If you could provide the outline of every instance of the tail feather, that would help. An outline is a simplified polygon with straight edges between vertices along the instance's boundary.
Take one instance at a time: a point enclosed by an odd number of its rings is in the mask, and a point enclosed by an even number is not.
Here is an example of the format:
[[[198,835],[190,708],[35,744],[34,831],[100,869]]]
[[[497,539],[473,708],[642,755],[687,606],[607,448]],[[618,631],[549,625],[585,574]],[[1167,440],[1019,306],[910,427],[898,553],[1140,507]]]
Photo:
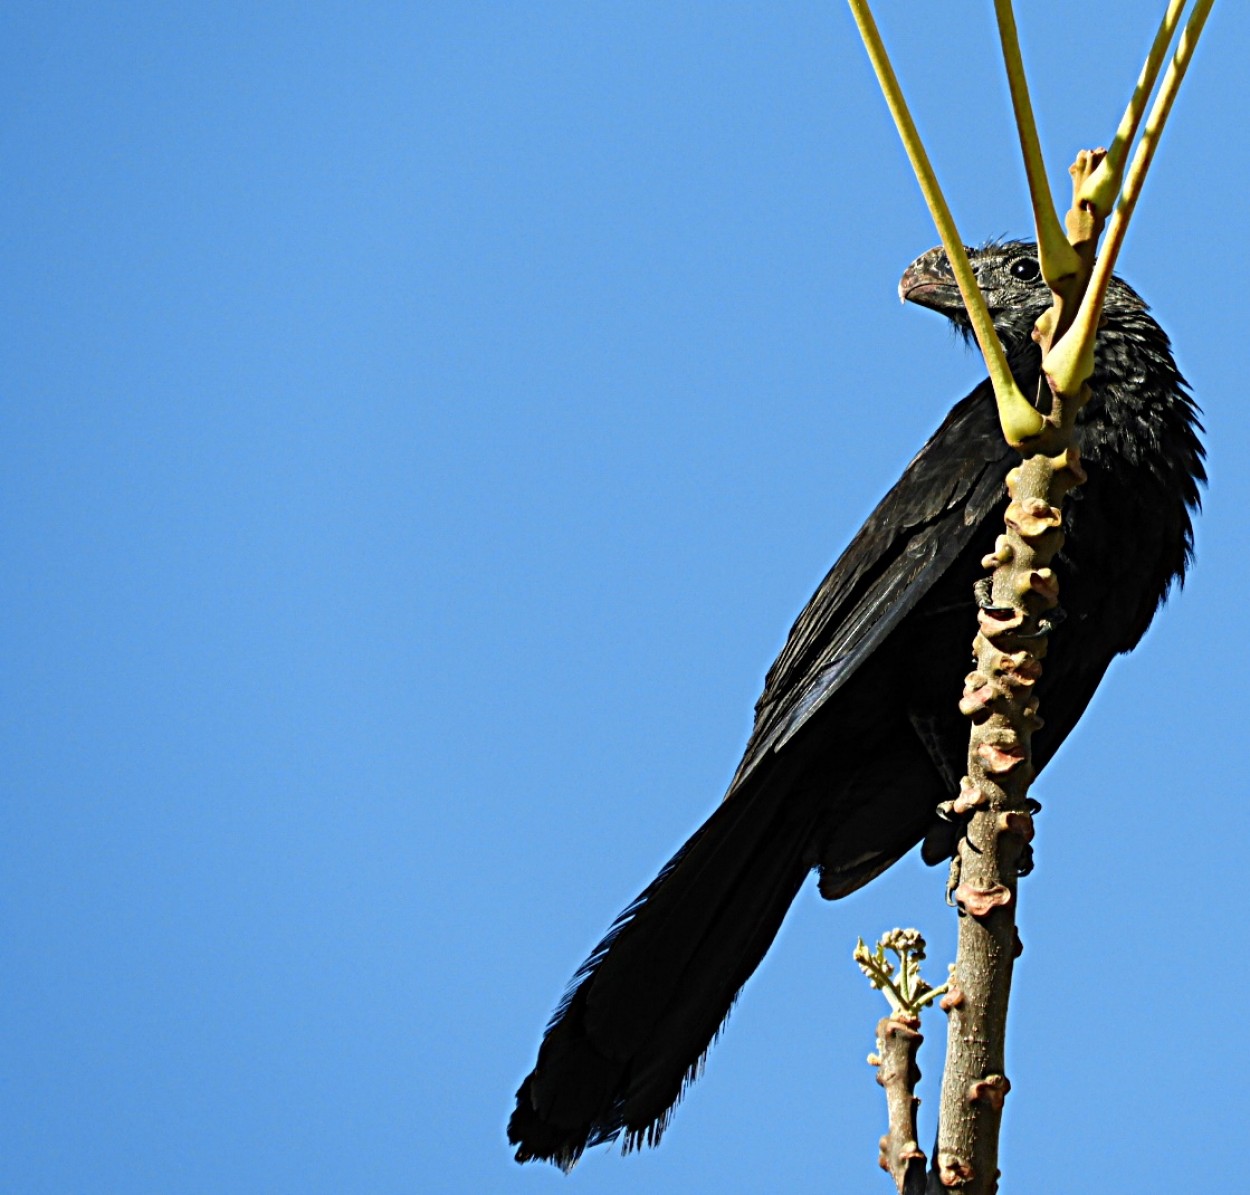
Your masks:
[[[569,1170],[586,1147],[609,1141],[626,1132],[626,1149],[659,1141],[674,1107],[697,1074],[738,993],[771,944],[811,865],[804,852],[811,837],[813,814],[778,796],[787,787],[756,783],[734,793],[683,846],[648,888],[624,911],[581,968],[547,1028],[534,1071],[523,1081],[508,1132],[518,1160],[547,1159]]]

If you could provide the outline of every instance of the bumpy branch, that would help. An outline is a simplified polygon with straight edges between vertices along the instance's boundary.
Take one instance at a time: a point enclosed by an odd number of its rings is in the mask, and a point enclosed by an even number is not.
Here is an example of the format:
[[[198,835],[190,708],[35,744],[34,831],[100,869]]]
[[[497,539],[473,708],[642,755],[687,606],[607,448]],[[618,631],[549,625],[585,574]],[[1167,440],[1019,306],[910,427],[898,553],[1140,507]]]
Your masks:
[[[1057,606],[1059,583],[1050,565],[1063,542],[1062,500],[1084,478],[1075,437],[1076,415],[1088,397],[1095,338],[1111,273],[1155,147],[1214,0],[1197,0],[1148,119],[1121,193],[1123,163],[1185,3],[1171,0],[1110,151],[1083,151],[1072,168],[1073,203],[1065,219],[1067,239],[1063,244],[1043,165],[1010,0],[995,0],[1000,36],[1036,220],[1043,272],[1055,301],[1035,330],[1052,399],[1045,418],[1024,399],[1009,371],[954,225],[865,0],[849,0],[872,63],[951,263],[992,378],[1005,438],[1025,459],[1009,476],[1005,531],[984,563],[993,575],[974,645],[976,668],[967,678],[960,709],[972,720],[968,772],[948,813],[970,817],[952,871],[952,890],[962,913],[957,961],[943,1006],[950,1015],[939,1136],[929,1188],[958,1189],[968,1195],[990,1195],[997,1190],[997,1151],[1003,1101],[1011,1086],[1004,1073],[1005,1022],[1014,960],[1021,948],[1015,924],[1017,882],[1033,831],[1031,735],[1041,724],[1034,690],[1046,652],[1049,612]],[[903,1191],[915,1170],[915,1052],[920,1040],[911,1021],[897,1013],[879,1026],[883,1083],[891,1105],[891,1132],[882,1142],[882,1161]],[[1119,192],[1104,252],[1095,260],[1096,245]]]
[[[976,668],[966,679],[960,710],[972,721],[967,772],[955,810],[972,813],[952,867],[954,897],[961,913],[955,969],[944,1007],[950,1013],[934,1172],[941,1186],[971,1195],[990,1195],[997,1190],[997,1158],[1003,1103],[1011,1085],[1005,1074],[1006,1023],[1014,961],[1021,948],[1016,926],[1017,882],[1033,831],[1029,788],[1034,777],[1030,738],[1042,723],[1034,690],[1047,652],[1050,612],[1058,605],[1059,581],[1051,566],[1063,542],[1062,500],[1085,479],[1075,438],[1075,410],[1089,395],[1083,379],[1077,403],[1065,407],[1060,395],[1052,394],[1050,454],[1035,452],[1009,473],[1005,531],[982,564],[992,572],[990,600],[981,607],[973,648]],[[1074,198],[1103,155],[1083,152],[1072,167]],[[1095,243],[1103,221],[1093,213],[1091,229]]]
[[[1058,602],[1058,581],[1050,566],[1063,541],[1061,503],[1065,493],[1085,478],[1074,446],[1056,456],[1034,455],[1009,474],[1006,530],[985,563],[993,572],[991,601],[979,612],[980,629],[974,642],[976,667],[967,678],[960,709],[973,721],[968,770],[956,808],[973,811],[953,866],[954,898],[961,911],[957,960],[950,990],[942,1003],[950,1014],[935,1170],[941,1186],[978,1194],[996,1191],[998,1138],[1004,1097],[1011,1086],[1005,1076],[1005,1027],[1014,960],[1020,949],[1015,923],[1017,880],[1033,828],[1028,789],[1032,780],[1031,735],[1041,724],[1034,690],[1046,651],[1047,614]]]
[[[1065,222],[1081,264],[1073,274],[1049,279],[1056,301],[1035,331],[1052,396],[1044,451],[1033,451],[1009,476],[1006,530],[984,565],[993,570],[991,599],[980,612],[980,630],[974,642],[976,669],[968,677],[960,709],[972,720],[968,771],[958,805],[974,810],[955,862],[955,898],[963,914],[951,990],[943,1002],[950,1016],[934,1176],[942,1187],[976,1195],[997,1191],[997,1152],[1003,1102],[1010,1087],[1004,1064],[1006,1018],[1014,960],[1021,948],[1014,920],[1020,862],[1034,831],[1028,789],[1033,778],[1031,735],[1041,723],[1033,688],[1040,677],[1047,646],[1047,614],[1058,602],[1059,582],[1050,566],[1062,543],[1062,501],[1083,479],[1075,433],[1076,416],[1088,397],[1097,328],[1115,260],[1160,133],[1213,0],[1200,0],[1183,34],[1139,144],[1102,252],[1095,263],[1093,254],[1110,208],[1102,181],[1110,177],[1119,189],[1120,162],[1106,163],[1104,150],[1081,152],[1072,168],[1073,202]],[[1176,28],[1181,6],[1171,2],[1113,147],[1121,162],[1163,59],[1159,40]],[[1038,191],[1039,171],[1028,169],[1035,211],[1043,213],[1052,201]],[[1010,75],[1018,55],[1013,24],[1002,35]],[[1035,137],[1030,116],[1019,125],[1027,163]],[[1000,22],[1010,17],[1010,0],[998,0]]]

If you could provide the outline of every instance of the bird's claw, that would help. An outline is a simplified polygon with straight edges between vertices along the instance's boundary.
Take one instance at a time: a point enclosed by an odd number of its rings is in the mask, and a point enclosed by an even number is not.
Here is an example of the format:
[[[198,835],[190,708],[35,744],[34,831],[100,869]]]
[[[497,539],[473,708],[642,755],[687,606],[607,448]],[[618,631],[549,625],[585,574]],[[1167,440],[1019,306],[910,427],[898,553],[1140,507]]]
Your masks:
[[[1044,638],[1065,621],[1067,616],[1062,607],[1056,607],[1039,617],[1036,630],[1028,632],[1016,631],[1013,636],[1018,640],[1033,641]]]
[[[1027,843],[1022,845],[1016,868],[1018,878],[1029,875],[1034,869],[1034,852],[1031,844]]]
[[[996,604],[993,599],[992,592],[992,577],[987,576],[978,579],[973,585],[974,598],[979,609],[1004,617],[1008,617],[1014,612],[1012,608]]]
[[[945,897],[946,904],[950,907],[957,907],[957,903],[954,897],[955,892],[959,886],[961,875],[961,862],[960,857],[958,853],[952,855]]]

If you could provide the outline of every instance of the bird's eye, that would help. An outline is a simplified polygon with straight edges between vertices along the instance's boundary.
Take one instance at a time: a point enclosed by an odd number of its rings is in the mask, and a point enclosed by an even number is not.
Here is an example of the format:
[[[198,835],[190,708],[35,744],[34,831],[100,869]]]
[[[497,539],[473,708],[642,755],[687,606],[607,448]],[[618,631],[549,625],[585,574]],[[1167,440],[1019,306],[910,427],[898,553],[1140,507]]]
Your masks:
[[[1013,277],[1026,282],[1034,280],[1040,275],[1039,263],[1033,258],[1020,258],[1011,263],[1009,271]]]

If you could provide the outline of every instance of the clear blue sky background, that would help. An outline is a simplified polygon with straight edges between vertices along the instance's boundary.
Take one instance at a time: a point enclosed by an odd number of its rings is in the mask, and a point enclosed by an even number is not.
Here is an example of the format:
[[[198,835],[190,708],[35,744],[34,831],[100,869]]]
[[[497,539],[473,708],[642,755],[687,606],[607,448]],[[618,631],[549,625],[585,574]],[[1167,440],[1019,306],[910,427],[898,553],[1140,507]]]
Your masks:
[[[898,306],[897,276],[935,238],[842,3],[571,3],[16,4],[0,17],[4,570],[3,1029],[0,1187],[17,1195],[112,1192],[887,1192],[874,1160],[885,1108],[865,1059],[882,1006],[849,961],[856,935],[920,924],[941,974],[954,930],[940,875],[912,860],[840,906],[805,891],[659,1151],[626,1158],[598,1150],[570,1177],[512,1162],[502,1134],[514,1092],[566,980],[614,915],[716,803],[738,759],[762,676],[800,605],[867,512],[981,367],[933,314]],[[1245,60],[1250,10],[1219,3],[1121,263],[1166,324],[1207,416],[1211,477],[1195,575],[1132,660],[1122,661],[1043,783],[1037,872],[1024,886],[1003,1168],[1010,1193],[1204,1191],[1226,1187],[1250,1113],[1241,1007],[1247,982],[1244,713],[1247,474]],[[967,240],[1030,227],[988,5],[880,4],[880,18]],[[1108,139],[1149,41],[1158,3],[1020,2],[1018,10],[1057,188],[1075,149]],[[945,1032],[935,1016],[921,1065],[936,1078]]]

